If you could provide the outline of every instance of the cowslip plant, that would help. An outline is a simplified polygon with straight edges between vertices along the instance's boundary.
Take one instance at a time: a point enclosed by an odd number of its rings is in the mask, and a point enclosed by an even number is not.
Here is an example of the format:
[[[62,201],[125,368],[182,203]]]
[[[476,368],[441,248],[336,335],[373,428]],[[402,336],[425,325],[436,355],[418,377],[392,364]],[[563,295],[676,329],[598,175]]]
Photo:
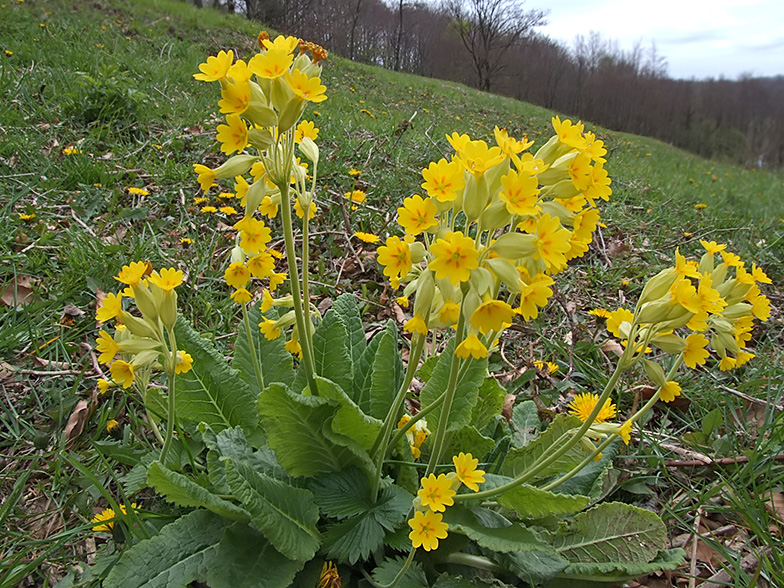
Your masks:
[[[387,237],[376,258],[401,300],[414,302],[404,327],[409,347],[406,364],[399,349],[403,336],[392,320],[368,342],[354,296],[343,293],[323,315],[310,299],[310,224],[317,209],[318,128],[301,118],[308,103],[327,99],[320,77],[324,49],[296,38],[259,36],[260,52],[246,63],[225,52],[205,60],[195,78],[220,84],[220,109],[227,119],[217,130],[222,152],[232,156],[216,170],[196,163],[199,184],[206,193],[218,182],[231,181],[244,209],[223,276],[242,315],[231,364],[176,314],[176,287],[183,279],[174,269],[155,272],[140,262],[124,267],[117,279],[129,286],[122,294],[108,294],[98,311],[99,321],[118,320],[117,333],[100,333],[98,347],[117,385],[136,386],[162,448],[144,455],[123,480],[125,495],[149,486],[175,507],[177,519],[122,552],[105,581],[111,586],[183,585],[199,580],[213,587],[360,586],[544,585],[565,580],[613,582],[680,565],[682,550],[665,550],[666,528],[655,513],[620,502],[601,502],[611,486],[612,458],[657,401],[670,402],[682,391],[675,378],[682,364],[694,369],[714,354],[723,370],[738,367],[753,357],[746,349],[754,319],[767,320],[770,306],[757,284],[770,282],[756,265],[749,271],[725,246],[710,242],[700,261],[690,261],[676,251],[675,263],[648,281],[635,308],[608,312],[607,328],[623,345],[616,367],[601,390],[576,395],[567,412],[543,424],[532,400],[518,403],[509,422],[500,415],[506,392],[488,373],[488,358],[512,322],[534,320],[553,294],[555,276],[587,251],[600,218],[596,203],[611,196],[603,143],[579,124],[553,119],[555,135],[533,154],[532,143],[495,128],[493,145],[455,133],[446,138],[455,153],[423,168],[423,194],[406,197],[398,211],[399,234]],[[620,420],[612,396],[623,372],[638,373],[638,365],[658,390],[637,412]],[[406,410],[415,377],[422,383],[415,415]],[[169,376],[166,391],[148,386],[158,366]],[[274,230],[282,233],[283,252],[270,247]],[[125,298],[133,298],[141,317],[123,308]],[[168,420],[165,439],[156,426],[161,418]]]

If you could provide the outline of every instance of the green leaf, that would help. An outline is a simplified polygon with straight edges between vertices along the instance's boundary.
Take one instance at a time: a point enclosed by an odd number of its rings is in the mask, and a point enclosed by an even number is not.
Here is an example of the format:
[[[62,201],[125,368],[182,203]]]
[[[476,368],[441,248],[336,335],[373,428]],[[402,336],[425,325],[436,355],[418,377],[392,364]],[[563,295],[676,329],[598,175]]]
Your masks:
[[[491,438],[484,436],[473,426],[468,426],[457,430],[448,441],[447,451],[446,455],[451,456],[457,455],[461,452],[467,453],[471,453],[473,457],[481,460],[495,448],[495,441]]]
[[[368,399],[365,403],[358,402],[363,411],[378,419],[384,419],[403,381],[404,375],[404,367],[399,353],[397,327],[391,319],[387,324],[385,330],[372,341],[379,339],[378,346],[369,367],[370,384],[367,393],[362,395]],[[363,362],[362,369],[366,369]]]
[[[256,305],[251,305],[248,309],[250,327],[253,343],[265,386],[278,381],[291,387],[294,380],[293,356],[284,347],[286,340],[282,337],[269,341],[262,335],[258,326],[263,316]],[[253,363],[253,356],[244,324],[240,324],[235,344],[235,351],[232,366],[239,371],[240,377],[248,386],[255,397],[260,392]],[[277,308],[266,313],[266,317],[272,320],[278,318]]]
[[[531,400],[526,400],[514,406],[511,421],[513,431],[512,440],[514,447],[522,448],[527,446],[535,439],[539,432],[541,425],[536,404]]]
[[[547,429],[525,447],[515,448],[509,451],[502,469],[503,474],[513,477],[517,477],[527,470],[544,454],[553,451],[554,445],[563,443],[562,436],[568,431],[579,427],[582,423],[577,417],[569,415],[558,415]],[[578,443],[553,463],[538,472],[530,481],[535,482],[549,477],[567,472],[581,463],[585,455],[580,443]]]
[[[364,328],[356,301],[355,295],[349,293],[343,293],[334,300],[332,308],[340,317],[343,321],[346,327],[352,363],[356,368],[360,358],[367,346]],[[350,392],[351,388],[345,388],[345,392]]]
[[[653,560],[664,546],[667,538],[666,527],[659,517],[652,512],[624,503],[603,503],[575,516],[566,533],[555,536],[552,542],[558,552],[573,564],[579,563],[608,564],[618,565],[647,563]]]
[[[163,528],[160,534],[137,543],[125,552],[106,578],[104,585],[116,588],[184,588],[193,581],[205,579],[207,572],[213,564],[225,529],[232,522],[206,510],[195,510]]]
[[[337,403],[324,398],[293,393],[284,384],[272,384],[265,389],[259,397],[257,406],[263,428],[268,436],[269,447],[274,450],[278,461],[288,474],[295,477],[305,476],[310,477],[319,473],[337,471],[347,466],[361,462],[365,465],[355,454],[355,450],[335,441],[344,441],[336,434],[331,434],[330,423],[338,408]]]
[[[382,564],[373,571],[373,577],[376,582],[380,584],[390,584],[405,564],[406,558],[402,557],[387,558]],[[396,584],[396,588],[428,588],[428,584],[426,576],[419,562],[413,561],[399,582]]]
[[[313,335],[313,349],[315,365],[315,373],[336,383],[344,390],[352,389],[353,381],[353,364],[351,354],[350,343],[345,322],[335,310],[329,309]]]
[[[245,510],[230,502],[212,493],[195,482],[188,477],[167,468],[157,461],[148,467],[147,482],[169,501],[179,506],[188,507],[203,507],[221,516],[234,520],[246,522],[251,519]]]
[[[197,425],[201,422],[207,423],[215,432],[239,425],[247,434],[251,434],[257,427],[257,419],[253,409],[256,396],[242,379],[237,371],[231,368],[222,356],[193,330],[184,319],[179,318],[174,328],[179,348],[188,352],[193,358],[193,368],[187,373],[178,375],[175,381],[176,417],[190,434],[195,433]]]
[[[477,402],[473,410],[472,422],[478,431],[486,433],[485,429],[491,425],[495,426],[495,419],[501,413],[506,396],[506,392],[504,388],[500,386],[495,378],[486,378],[479,387]]]
[[[558,494],[528,485],[522,484],[500,495],[497,500],[499,504],[511,510],[515,511],[520,518],[537,519],[555,515],[573,514],[586,508],[590,503],[589,496]],[[485,481],[479,490],[486,490],[495,488],[511,481],[508,477],[486,474]]]
[[[570,564],[561,574],[567,578],[578,579],[582,582],[587,581],[592,581],[617,584],[638,577],[666,570],[674,570],[684,563],[686,554],[683,549],[678,548],[661,551],[654,560],[646,563],[580,563]]]
[[[352,438],[366,451],[370,451],[381,429],[382,422],[363,413],[360,409],[336,383],[317,376],[318,397],[326,398],[339,404],[339,407],[332,421],[331,427],[333,432]]]
[[[608,492],[612,486],[611,473],[613,469],[612,459],[617,455],[620,439],[617,439],[603,451],[601,459],[593,462],[584,467],[581,471],[557,487],[557,492],[565,494],[582,494],[590,497],[592,502],[596,502]]]
[[[533,586],[538,586],[556,576],[567,568],[569,562],[563,557],[552,551],[530,551],[499,553],[482,550],[487,556],[525,582]],[[581,583],[578,588],[584,588]]]
[[[323,513],[328,516],[340,519],[358,515],[369,510],[371,506],[370,487],[366,476],[359,469],[351,467],[338,472],[322,475],[312,479],[309,488],[313,493],[315,502]]]
[[[347,562],[352,565],[361,559],[367,559],[369,555],[383,545],[385,533],[383,528],[373,517],[371,513],[367,512],[361,515],[343,520],[327,529],[324,535],[324,548],[326,552],[326,557],[336,559],[341,562]]]
[[[455,394],[451,409],[447,431],[454,431],[471,424],[472,412],[477,402],[479,388],[487,374],[487,359],[476,360],[471,359],[465,374],[457,383]],[[457,361],[454,355],[454,339],[452,339],[442,353],[429,379],[420,393],[421,408],[426,408],[431,404],[447,389],[451,367],[453,359]],[[427,416],[429,430],[436,430],[441,413],[440,405]]]
[[[255,471],[243,462],[226,459],[226,479],[233,493],[243,504],[250,514],[253,522],[270,541],[277,550],[290,559],[299,560],[310,560],[319,548],[321,538],[316,526],[319,516],[318,507],[314,504],[312,493],[306,489],[296,488],[285,483]]]
[[[303,561],[289,559],[279,553],[261,533],[247,525],[237,524],[227,529],[219,546],[218,554],[206,577],[210,588],[287,588],[292,585],[292,581],[304,564]]]
[[[500,552],[543,551],[556,553],[552,547],[540,539],[538,535],[519,523],[513,523],[508,526],[491,528],[481,525],[474,513],[467,508],[456,506],[447,509],[444,514],[444,520],[449,526],[450,531],[462,532],[481,547]]]

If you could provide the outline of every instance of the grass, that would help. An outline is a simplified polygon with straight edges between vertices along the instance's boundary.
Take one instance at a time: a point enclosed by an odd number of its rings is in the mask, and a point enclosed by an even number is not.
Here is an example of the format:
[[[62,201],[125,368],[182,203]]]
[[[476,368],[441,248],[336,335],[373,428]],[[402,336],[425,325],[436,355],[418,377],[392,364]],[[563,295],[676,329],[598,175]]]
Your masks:
[[[102,488],[121,488],[116,481],[144,440],[133,437],[137,406],[122,396],[92,397],[98,375],[87,347],[94,345],[96,296],[115,287],[113,277],[124,263],[142,259],[187,270],[187,285],[180,294],[180,311],[209,336],[218,338],[236,328],[236,316],[221,277],[231,243],[224,226],[234,223],[231,216],[201,213],[192,163],[216,164],[214,130],[218,121],[215,86],[194,82],[192,75],[207,54],[230,48],[244,58],[252,53],[259,25],[173,1],[73,3],[62,0],[4,0],[0,38],[0,208],[6,223],[0,234],[0,275],[5,303],[0,303],[0,524],[0,586],[51,585],[94,548],[87,524],[102,491],[65,458],[72,455],[94,471]],[[776,284],[784,280],[784,176],[705,160],[653,140],[590,126],[606,142],[614,195],[603,209],[604,229],[589,253],[561,278],[559,297],[542,318],[517,330],[497,364],[514,392],[538,397],[544,408],[555,408],[571,390],[592,390],[607,377],[600,326],[585,310],[635,300],[646,278],[668,263],[675,246],[692,256],[700,250],[699,239],[717,240],[763,267]],[[681,572],[680,578],[727,567],[734,586],[781,585],[780,512],[770,511],[771,497],[782,492],[784,421],[774,406],[782,404],[781,314],[775,309],[772,319],[754,334],[758,359],[739,373],[694,372],[682,382],[688,405],[656,412],[637,448],[620,462],[625,473],[614,496],[654,506],[671,525],[673,540],[699,532],[715,555]],[[444,135],[455,131],[490,140],[495,124],[540,142],[550,131],[551,111],[445,82],[393,73],[331,57],[324,71],[330,100],[314,108],[322,157],[319,227],[332,227],[316,235],[320,255],[312,267],[316,294],[320,299],[350,289],[367,301],[365,318],[370,322],[389,316],[382,277],[364,250],[364,272],[345,251],[342,194],[357,187],[368,192],[367,205],[350,214],[350,229],[384,234],[403,198],[420,191],[421,168],[448,153]],[[716,467],[670,466],[673,445],[712,457],[745,456],[746,463]],[[92,408],[81,435],[66,442],[68,419],[81,399]],[[518,368],[536,359],[556,361],[561,369],[550,377],[522,375]],[[754,552],[762,553],[751,573],[741,571],[741,559]],[[705,536],[715,524],[733,526],[730,534]],[[111,417],[122,423],[114,438],[104,428]],[[774,307],[781,307],[781,290],[767,290]],[[628,410],[634,401],[632,393],[619,400],[621,410]],[[721,385],[743,393],[753,402],[722,390]],[[346,173],[353,168],[363,171],[357,180]],[[145,189],[146,195],[132,194],[130,187]]]

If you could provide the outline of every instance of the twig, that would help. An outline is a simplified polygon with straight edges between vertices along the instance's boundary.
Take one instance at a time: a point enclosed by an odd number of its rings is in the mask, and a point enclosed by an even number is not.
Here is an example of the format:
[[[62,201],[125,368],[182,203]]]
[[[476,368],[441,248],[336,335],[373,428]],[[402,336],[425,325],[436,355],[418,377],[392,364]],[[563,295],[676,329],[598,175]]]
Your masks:
[[[697,576],[696,571],[698,542],[700,538],[700,533],[699,529],[702,515],[702,507],[698,508],[694,524],[693,543],[691,553],[690,567],[689,588],[695,588]]]
[[[765,400],[759,399],[734,389],[728,387],[723,385],[719,385],[718,387],[723,390],[740,398],[754,404],[765,407],[770,406],[775,409],[779,411],[784,411],[784,406],[773,403]]]
[[[748,463],[750,459],[746,456],[738,456],[734,457],[729,457],[714,459],[708,458],[708,461],[698,459],[688,460],[672,460],[664,462],[666,466],[679,467],[709,467],[734,465]],[[778,462],[784,462],[784,454],[779,454],[768,458]]]
[[[73,209],[71,209],[71,215],[74,221],[75,221],[89,234],[93,237],[97,239],[97,235],[80,219],[78,217]]]

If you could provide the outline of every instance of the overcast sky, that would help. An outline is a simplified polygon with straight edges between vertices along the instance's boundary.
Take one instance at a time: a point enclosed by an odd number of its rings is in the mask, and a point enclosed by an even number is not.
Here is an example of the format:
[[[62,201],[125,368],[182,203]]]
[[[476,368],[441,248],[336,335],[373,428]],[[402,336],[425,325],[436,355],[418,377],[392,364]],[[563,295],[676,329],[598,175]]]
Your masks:
[[[536,8],[549,9],[548,25],[537,30],[554,39],[564,42],[571,47],[577,34],[587,35],[592,30],[600,32],[603,38],[617,40],[621,50],[629,51],[640,40],[646,49],[654,42],[659,53],[667,59],[669,76],[675,78],[700,78],[724,76],[733,79],[744,72],[759,76],[784,75],[784,0],[661,0],[641,2],[636,0],[528,0],[525,5],[528,9]]]

